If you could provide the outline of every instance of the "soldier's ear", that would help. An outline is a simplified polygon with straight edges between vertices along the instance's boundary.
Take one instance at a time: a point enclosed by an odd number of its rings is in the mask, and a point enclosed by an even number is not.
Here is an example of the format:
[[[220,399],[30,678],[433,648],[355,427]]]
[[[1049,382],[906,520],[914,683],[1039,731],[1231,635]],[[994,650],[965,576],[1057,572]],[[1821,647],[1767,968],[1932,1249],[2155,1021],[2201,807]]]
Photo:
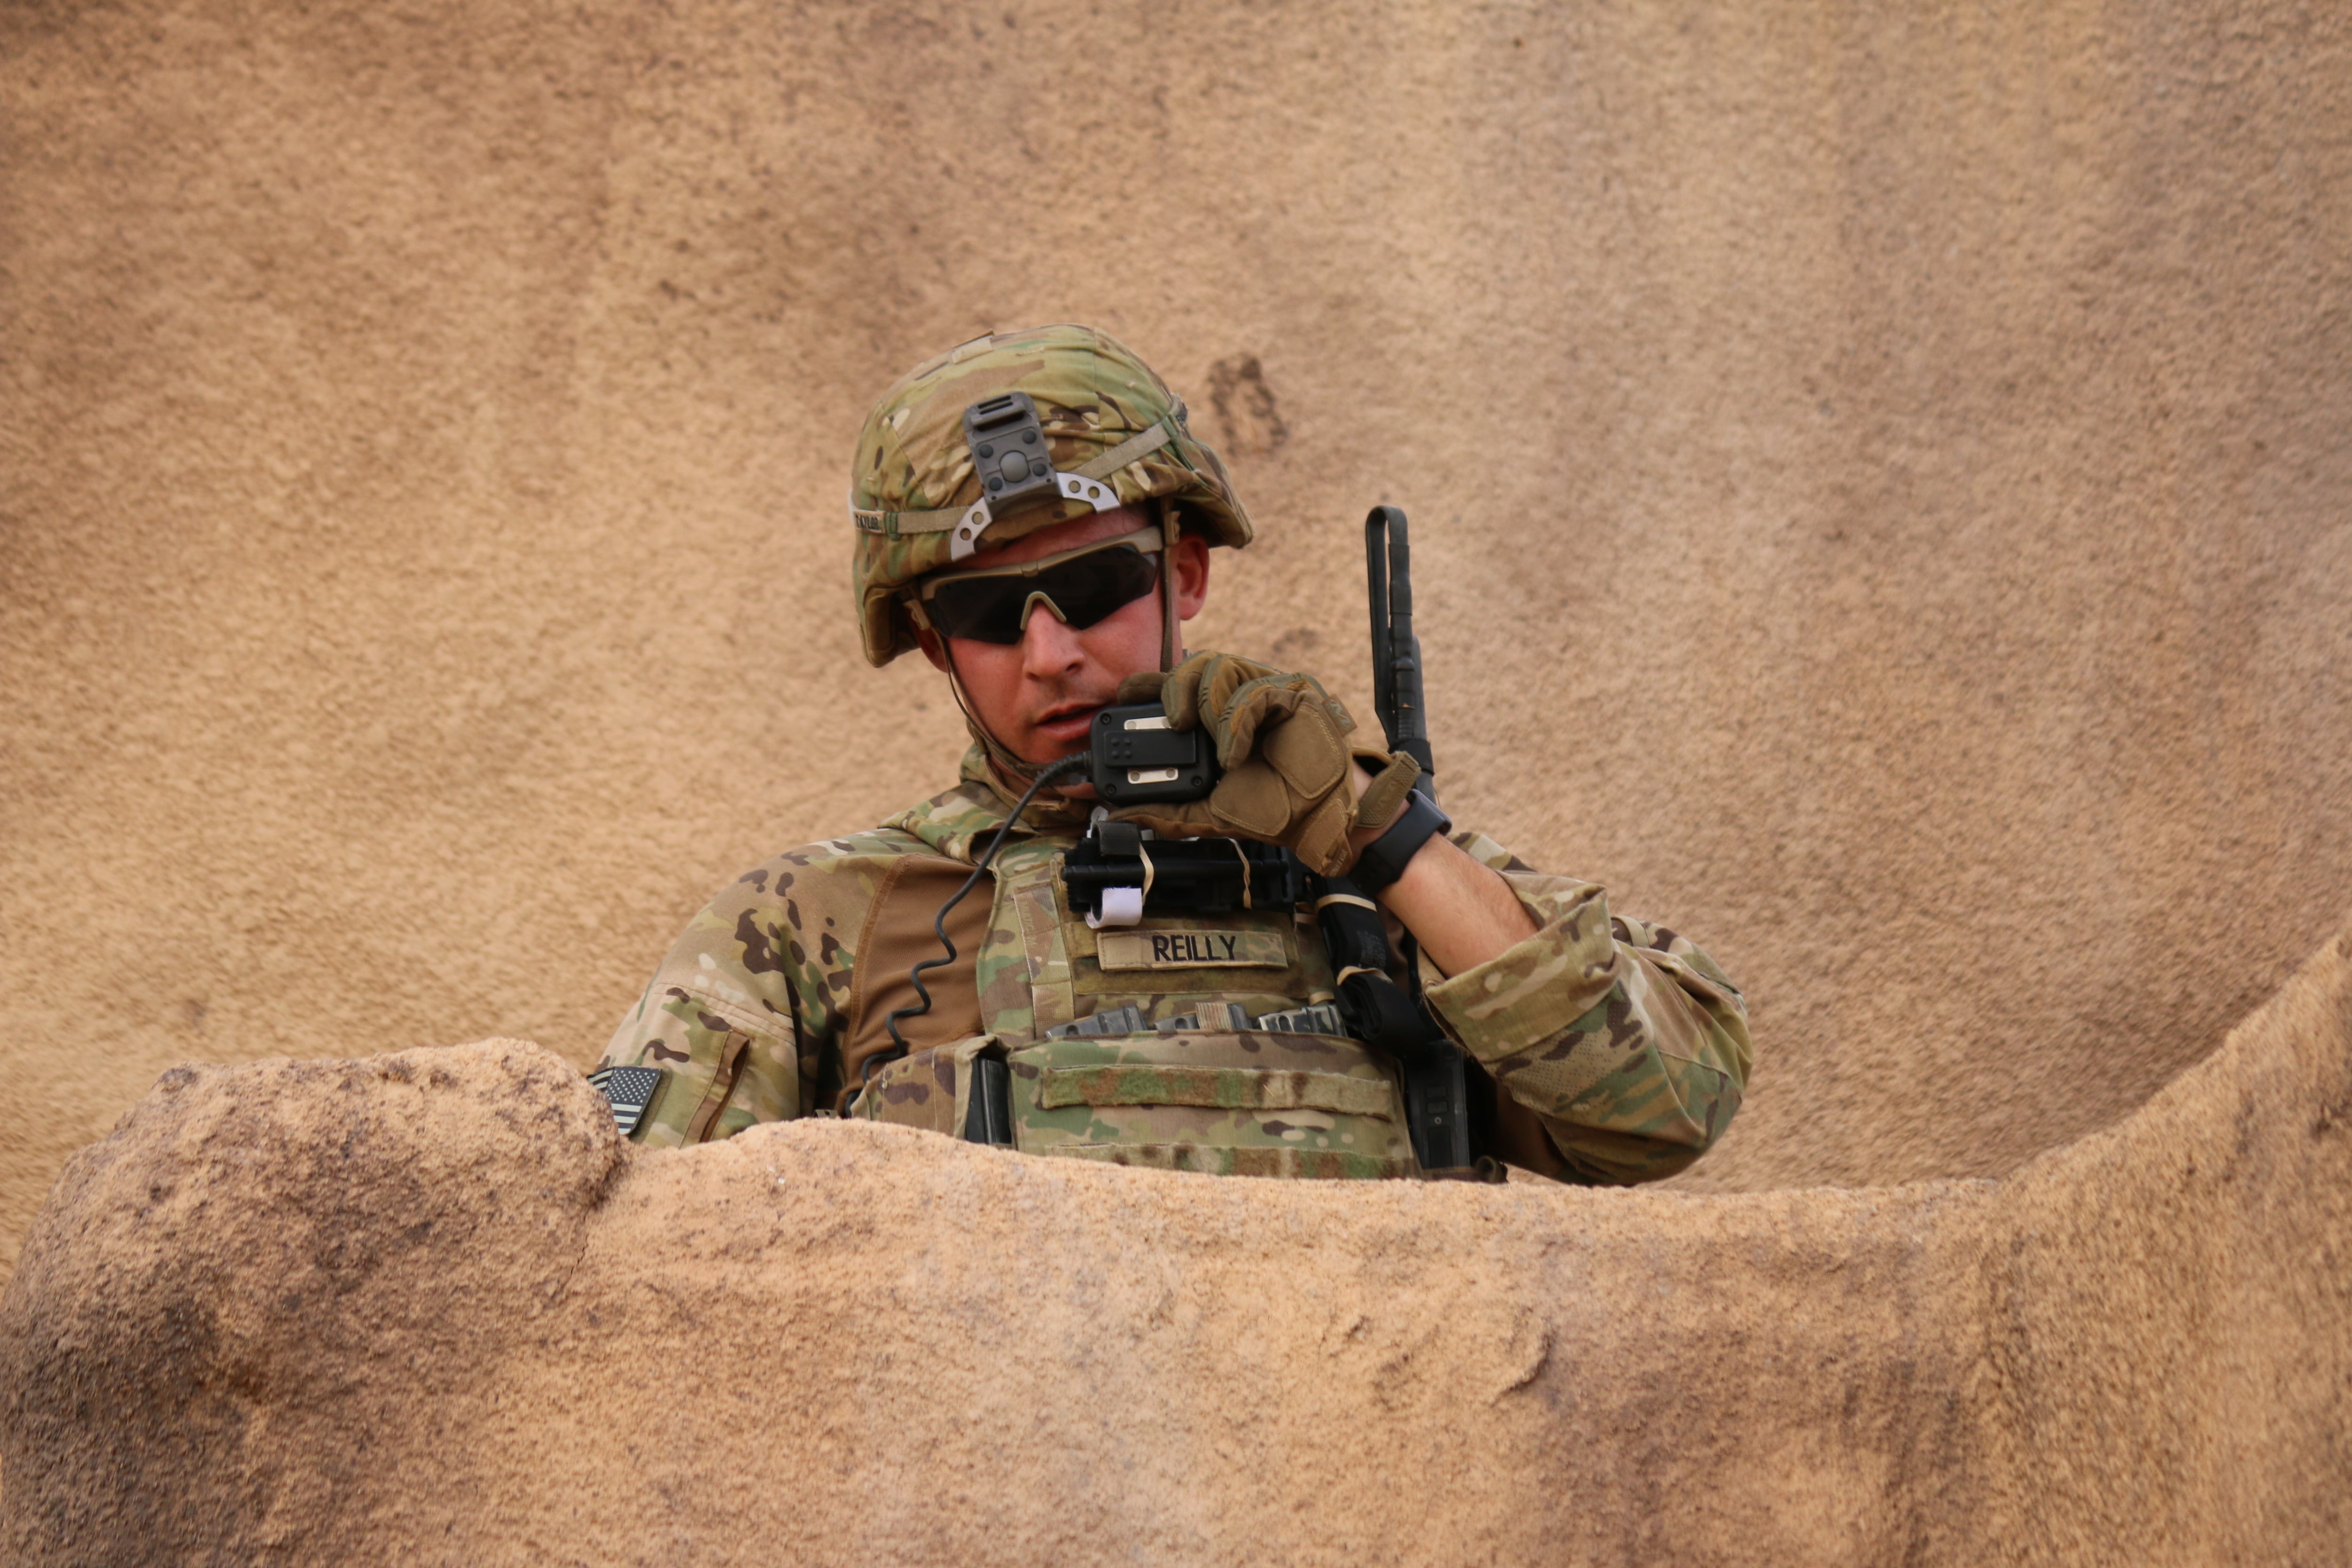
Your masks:
[[[927,627],[918,627],[916,633],[919,647],[929,661],[941,673],[951,673],[951,667],[945,649],[936,632]]]
[[[1186,621],[1196,616],[1204,605],[1208,588],[1211,547],[1205,539],[1189,531],[1181,535],[1170,555],[1172,567],[1179,618]]]

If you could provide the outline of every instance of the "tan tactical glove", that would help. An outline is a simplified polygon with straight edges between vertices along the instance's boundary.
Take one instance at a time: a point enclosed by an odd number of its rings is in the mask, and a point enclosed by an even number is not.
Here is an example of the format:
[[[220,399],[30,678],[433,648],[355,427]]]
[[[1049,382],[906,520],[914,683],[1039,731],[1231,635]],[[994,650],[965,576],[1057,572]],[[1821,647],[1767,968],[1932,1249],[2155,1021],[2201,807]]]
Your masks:
[[[1210,794],[1200,801],[1134,806],[1113,815],[1170,837],[1237,836],[1289,846],[1313,871],[1330,876],[1345,870],[1355,856],[1348,837],[1356,826],[1382,826],[1398,812],[1420,770],[1411,758],[1346,739],[1357,726],[1341,703],[1329,697],[1311,676],[1287,673],[1235,656],[1194,654],[1167,674],[1150,672],[1129,677],[1118,691],[1120,703],[1160,700],[1174,730],[1202,728],[1212,740],[1223,774]],[[1356,795],[1350,765],[1358,760],[1375,776],[1360,800]]]

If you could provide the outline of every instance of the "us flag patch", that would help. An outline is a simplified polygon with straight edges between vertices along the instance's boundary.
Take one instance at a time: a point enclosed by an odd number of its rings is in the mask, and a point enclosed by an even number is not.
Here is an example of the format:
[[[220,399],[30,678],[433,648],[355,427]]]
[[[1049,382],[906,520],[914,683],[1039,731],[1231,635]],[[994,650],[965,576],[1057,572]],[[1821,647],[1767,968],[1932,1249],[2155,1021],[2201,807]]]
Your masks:
[[[663,1069],[632,1066],[604,1068],[588,1076],[588,1082],[601,1091],[608,1100],[618,1133],[625,1139],[634,1133],[650,1105],[664,1078]]]

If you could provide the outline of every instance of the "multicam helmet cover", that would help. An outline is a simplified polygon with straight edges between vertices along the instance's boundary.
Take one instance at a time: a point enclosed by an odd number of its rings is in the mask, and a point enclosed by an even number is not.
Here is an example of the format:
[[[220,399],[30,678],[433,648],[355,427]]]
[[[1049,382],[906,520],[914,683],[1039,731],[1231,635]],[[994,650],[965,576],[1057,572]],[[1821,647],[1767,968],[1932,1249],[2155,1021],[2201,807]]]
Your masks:
[[[1189,433],[1182,401],[1126,346],[1091,328],[1058,325],[982,337],[924,363],[882,394],[864,425],[854,460],[849,506],[857,532],[853,568],[866,657],[877,668],[917,645],[901,592],[921,575],[1066,519],[1157,498],[1170,499],[1189,526],[1217,544],[1242,546],[1252,539],[1253,528],[1215,452]],[[965,431],[964,414],[973,404],[1011,392],[1027,393],[1034,404],[1059,491],[1003,517],[992,517]]]

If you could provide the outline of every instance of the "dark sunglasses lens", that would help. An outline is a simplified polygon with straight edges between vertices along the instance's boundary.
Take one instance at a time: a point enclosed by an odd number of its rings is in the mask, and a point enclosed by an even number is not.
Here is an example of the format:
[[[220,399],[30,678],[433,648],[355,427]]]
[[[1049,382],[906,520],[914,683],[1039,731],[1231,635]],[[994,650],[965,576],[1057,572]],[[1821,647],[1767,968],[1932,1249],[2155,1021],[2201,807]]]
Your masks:
[[[1017,642],[1020,637],[1020,609],[1029,585],[1025,580],[1003,578],[956,584],[942,584],[927,600],[929,614],[935,626],[945,636],[1003,644]]]
[[[1067,562],[1041,573],[1035,585],[1056,605],[1066,624],[1075,629],[1087,629],[1150,591],[1158,581],[1157,556],[1147,556],[1130,545],[1121,545]]]
[[[1158,580],[1157,560],[1126,544],[1098,551],[1059,563],[1034,576],[1013,575],[943,581],[925,601],[932,622],[943,635],[1003,645],[1021,641],[1024,609],[1032,594],[1042,594],[1056,606],[1065,621],[1076,630],[1089,627],[1150,591]]]

